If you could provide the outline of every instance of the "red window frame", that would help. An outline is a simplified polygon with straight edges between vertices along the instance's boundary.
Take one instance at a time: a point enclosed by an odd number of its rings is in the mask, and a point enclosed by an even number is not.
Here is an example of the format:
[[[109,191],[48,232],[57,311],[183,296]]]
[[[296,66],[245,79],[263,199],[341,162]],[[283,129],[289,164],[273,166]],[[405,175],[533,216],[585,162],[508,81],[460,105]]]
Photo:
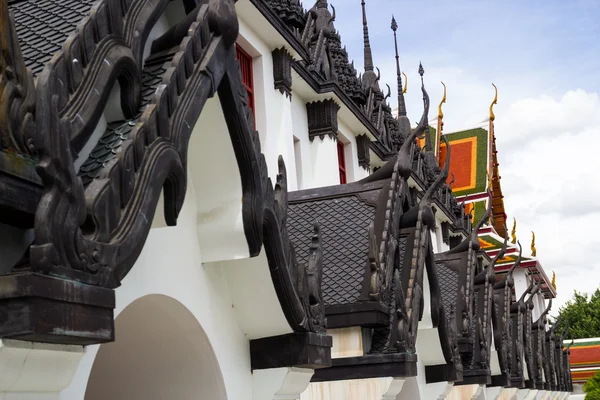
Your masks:
[[[251,56],[245,51],[242,48],[239,44],[236,44],[236,58],[240,65],[241,72],[242,78],[242,82],[245,87],[247,91],[248,97],[248,104],[252,111],[255,120],[255,113],[254,93],[253,76],[253,60]]]
[[[337,141],[338,164],[339,172],[340,184],[346,184],[347,182],[346,167],[344,145],[341,141]]]

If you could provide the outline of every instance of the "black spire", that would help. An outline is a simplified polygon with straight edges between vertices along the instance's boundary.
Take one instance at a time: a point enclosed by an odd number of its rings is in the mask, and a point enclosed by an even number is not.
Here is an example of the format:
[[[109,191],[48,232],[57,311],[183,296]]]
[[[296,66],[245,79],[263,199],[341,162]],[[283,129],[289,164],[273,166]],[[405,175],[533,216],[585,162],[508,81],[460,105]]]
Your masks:
[[[374,71],[373,59],[371,50],[368,30],[368,26],[366,14],[365,0],[361,0],[363,23],[364,54],[364,68],[365,72],[362,77],[364,86],[367,90],[371,88],[375,90],[379,90],[378,82],[379,78]]]
[[[400,66],[399,61],[399,55],[398,48],[396,30],[397,32],[398,25],[394,17],[392,15],[392,21],[391,28],[394,33],[395,54],[397,73],[397,78],[398,100],[398,116],[406,116],[407,114],[405,102],[404,98],[403,93],[402,79]]]
[[[398,107],[398,119],[400,131],[405,138],[409,136],[411,132],[410,122],[407,116],[407,112],[405,102],[403,91],[401,73],[399,61],[399,57],[396,32],[398,28],[398,24],[393,16],[392,17],[391,29],[393,30],[394,34],[395,53],[397,73]]]
[[[426,151],[433,152],[433,146],[431,140],[431,136],[430,127],[429,124],[425,134],[425,147]],[[418,72],[421,78],[421,80],[423,91],[423,99],[425,105],[426,100],[424,88],[424,83],[423,79],[424,73],[425,72],[421,62],[420,61]]]
[[[370,44],[368,29],[367,19],[366,15],[365,2],[366,1],[362,0],[361,3],[362,8],[363,26],[364,51],[364,67],[365,71],[374,71],[372,55]]]

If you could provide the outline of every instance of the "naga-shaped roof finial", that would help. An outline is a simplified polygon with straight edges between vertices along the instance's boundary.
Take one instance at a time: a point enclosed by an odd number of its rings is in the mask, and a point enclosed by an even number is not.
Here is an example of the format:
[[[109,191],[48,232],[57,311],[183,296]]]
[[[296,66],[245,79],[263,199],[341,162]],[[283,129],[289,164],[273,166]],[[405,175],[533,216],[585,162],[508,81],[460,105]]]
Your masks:
[[[537,253],[535,245],[535,234],[532,230],[532,234],[531,251],[532,251],[531,256],[536,257],[536,253]]]
[[[495,96],[490,106],[490,121],[494,121],[495,119],[495,115],[493,111],[493,106],[497,104],[498,96],[498,91],[496,86],[493,82],[492,85],[494,87],[495,91]]]
[[[516,244],[517,242],[516,232],[517,224],[516,218],[513,218],[514,224],[513,222],[513,227],[511,232],[512,240],[512,244]]]
[[[554,270],[553,273],[551,283],[554,289],[555,291],[556,289],[556,275]]]
[[[446,86],[442,80],[441,83],[443,86],[443,96],[438,106],[438,118],[441,120],[439,121],[443,120],[444,115],[442,110],[442,106],[445,102],[446,104]]]

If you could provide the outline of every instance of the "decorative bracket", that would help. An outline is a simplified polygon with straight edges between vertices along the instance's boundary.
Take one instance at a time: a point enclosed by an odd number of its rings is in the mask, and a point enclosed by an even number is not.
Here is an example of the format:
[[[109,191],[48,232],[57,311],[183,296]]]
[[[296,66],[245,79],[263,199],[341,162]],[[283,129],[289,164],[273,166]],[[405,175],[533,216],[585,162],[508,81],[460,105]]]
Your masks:
[[[323,140],[325,135],[329,136],[333,140],[337,140],[338,126],[337,114],[340,108],[340,107],[333,99],[327,99],[327,100],[309,103],[306,104],[307,110],[309,137],[310,141],[313,141],[316,136]]]
[[[358,164],[367,171],[371,170],[370,169],[370,138],[365,134],[361,134],[363,135],[356,136],[357,149],[358,157]]]
[[[292,93],[292,76],[291,71],[293,60],[293,58],[284,46],[280,48],[273,50],[272,54],[273,62],[273,68],[274,88],[279,90],[283,94],[284,94],[291,99]]]

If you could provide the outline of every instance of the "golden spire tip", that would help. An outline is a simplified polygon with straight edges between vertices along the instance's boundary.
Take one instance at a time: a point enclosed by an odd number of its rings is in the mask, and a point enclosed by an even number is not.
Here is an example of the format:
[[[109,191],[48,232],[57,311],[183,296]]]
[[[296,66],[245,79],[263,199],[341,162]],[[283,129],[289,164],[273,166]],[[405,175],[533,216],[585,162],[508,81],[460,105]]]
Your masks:
[[[516,218],[513,218],[514,221],[512,230],[511,234],[512,238],[511,243],[516,244],[517,242],[516,231],[517,223]]]
[[[495,96],[490,106],[490,121],[494,121],[495,119],[495,115],[493,111],[493,106],[497,104],[498,96],[498,90],[495,84],[493,82],[492,85],[494,87],[495,91]]]

